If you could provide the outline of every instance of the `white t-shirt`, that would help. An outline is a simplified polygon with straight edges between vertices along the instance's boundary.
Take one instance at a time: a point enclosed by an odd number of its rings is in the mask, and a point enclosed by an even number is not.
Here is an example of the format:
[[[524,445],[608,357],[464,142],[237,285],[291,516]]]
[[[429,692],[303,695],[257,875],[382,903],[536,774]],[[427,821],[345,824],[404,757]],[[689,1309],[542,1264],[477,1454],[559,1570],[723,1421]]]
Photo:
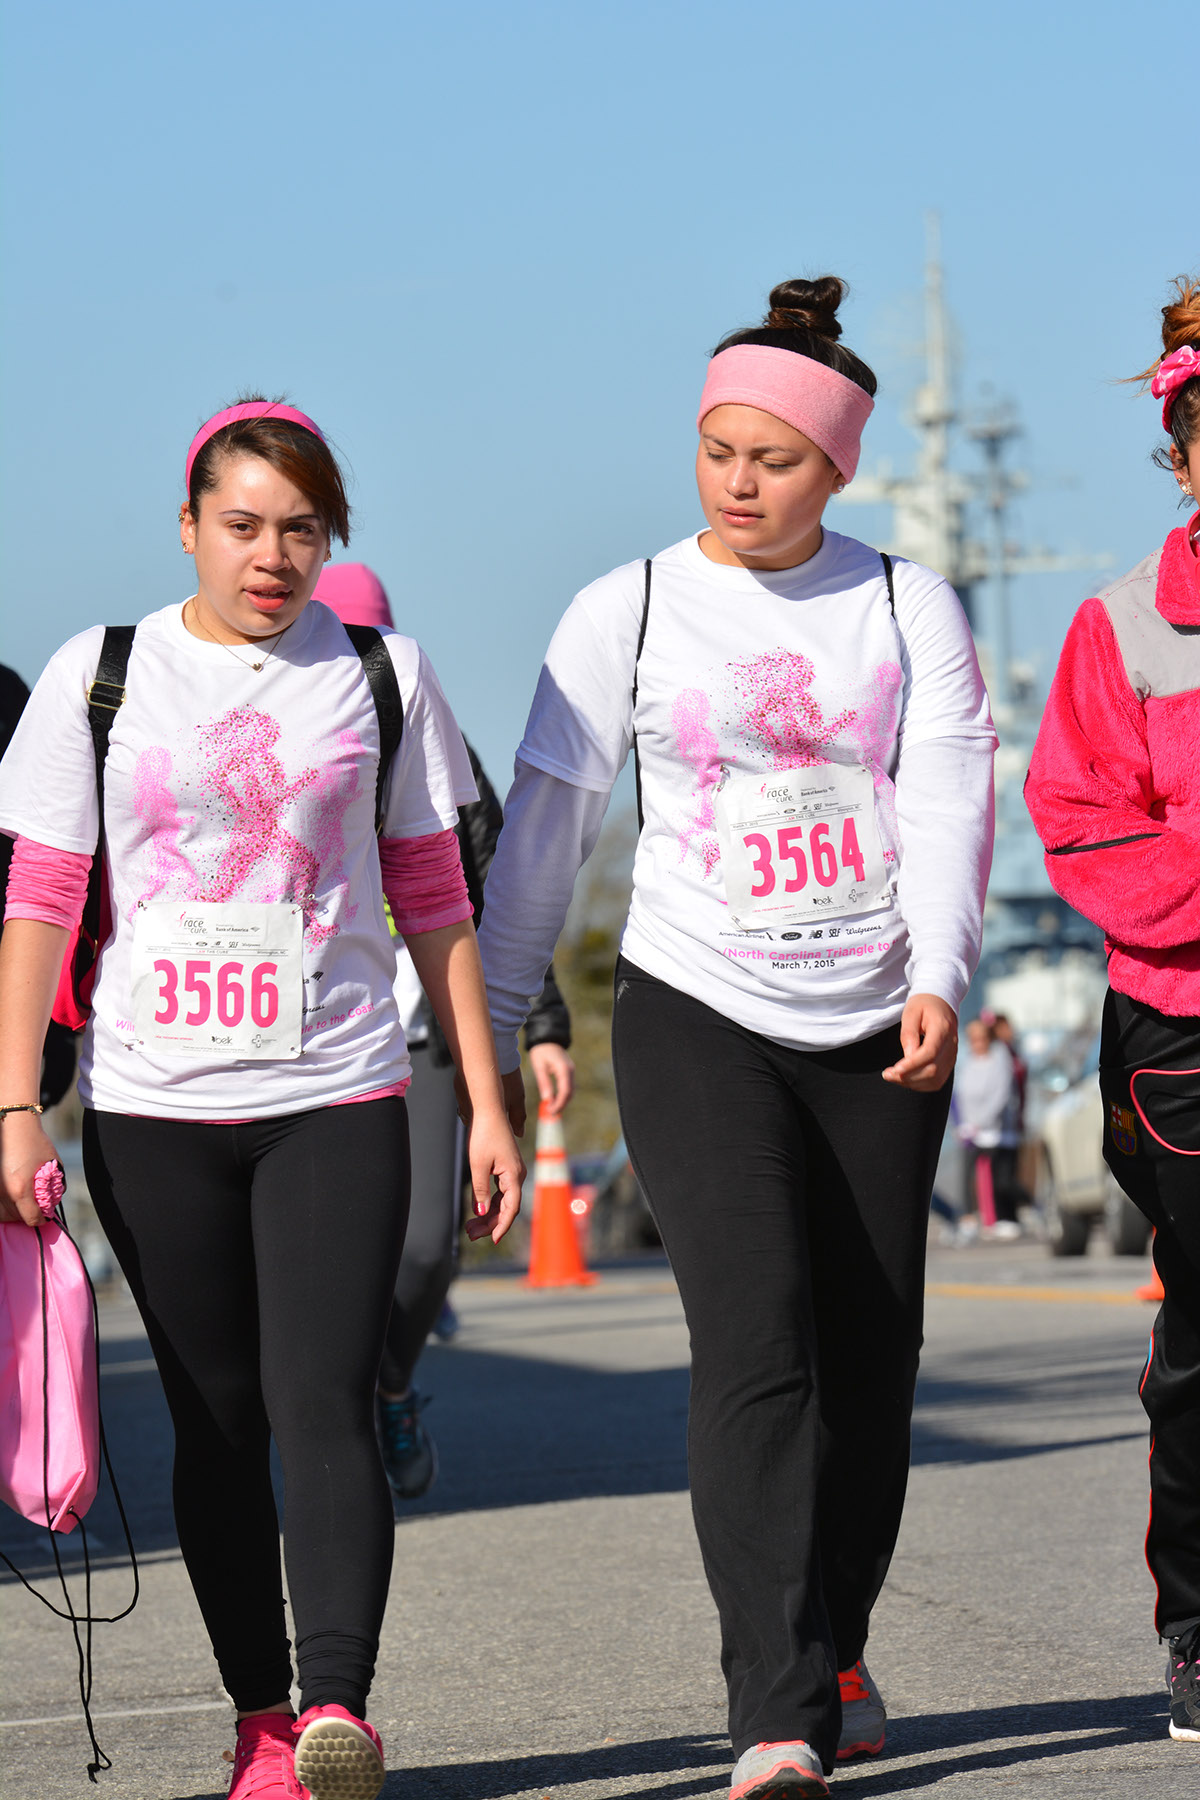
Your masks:
[[[248,666],[249,653],[196,638],[182,624],[182,605],[172,605],[140,622],[129,659],[125,703],[114,717],[105,775],[106,859],[116,928],[102,949],[81,1059],[80,1096],[99,1110],[186,1119],[260,1118],[328,1104],[402,1080],[411,1070],[393,992],[396,962],[385,918],[374,818],[379,739],[377,714],[361,661],[332,610],[312,601],[258,674]],[[134,1046],[131,994],[133,923],[140,902],[292,902],[303,911],[303,1049],[295,1060],[253,1061],[157,1054]],[[98,809],[86,694],[96,669],[104,629],[96,626],[71,640],[53,656],[32,694],[0,769],[0,829],[62,850],[91,853],[97,839]],[[404,731],[386,783],[384,836],[419,837],[454,827],[459,806],[477,798],[464,743],[435,675],[416,641],[385,630],[404,706]]]
[[[957,1007],[975,964],[992,841],[992,759],[996,742],[972,638],[957,597],[941,576],[897,559],[893,618],[880,555],[867,545],[826,530],[818,554],[798,567],[774,573],[715,564],[692,536],[654,557],[648,627],[638,667],[637,730],[645,821],[635,860],[632,904],[621,948],[634,964],[773,1040],[817,1047],[855,1041],[897,1020],[910,990],[935,992]],[[644,599],[644,564],[619,567],[582,591],[564,616],[549,647],[518,759],[518,776],[490,880],[481,938],[501,1055],[545,945],[520,945],[519,893],[558,853],[544,841],[556,805],[528,791],[522,766],[606,798],[633,742],[632,676]],[[886,875],[881,906],[851,916],[743,930],[728,907],[714,802],[723,780],[832,764],[867,767]],[[581,826],[563,801],[563,858],[578,857]],[[522,841],[521,814],[539,822]]]

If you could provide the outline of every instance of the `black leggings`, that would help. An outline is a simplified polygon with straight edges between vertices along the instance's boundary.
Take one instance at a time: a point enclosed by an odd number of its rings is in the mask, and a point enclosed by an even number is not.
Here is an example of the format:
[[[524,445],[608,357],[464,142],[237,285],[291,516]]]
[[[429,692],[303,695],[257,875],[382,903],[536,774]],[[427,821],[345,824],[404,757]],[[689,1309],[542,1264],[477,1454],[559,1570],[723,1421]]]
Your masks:
[[[1158,1590],[1155,1623],[1163,1637],[1182,1639],[1189,1658],[1200,1652],[1200,1017],[1167,1015],[1111,990],[1105,1004],[1100,1055],[1100,1084],[1104,1110],[1104,1155],[1118,1183],[1155,1226],[1154,1260],[1166,1294],[1151,1334],[1149,1359],[1139,1389],[1151,1426],[1150,1458],[1151,1513],[1144,1549]]]
[[[84,1167],[93,1202],[137,1302],[156,1358],[175,1428],[174,1499],[179,1542],[226,1688],[238,1709],[253,1711],[284,1699],[292,1682],[269,1455],[273,1435],[282,1461],[286,1502],[285,1551],[303,1706],[339,1703],[361,1717],[374,1670],[393,1554],[393,1511],[374,1433],[374,1387],[404,1232],[408,1199],[408,1137],[404,1101],[389,1098],[234,1125],[206,1124],[88,1112],[84,1121]]]
[[[900,1057],[898,1026],[844,1048],[816,1053],[780,1047],[622,961],[617,970],[613,1056],[622,1120],[633,1167],[662,1234],[682,1295],[693,1348],[688,1460],[697,1533],[720,1620],[734,1754],[760,1741],[804,1739],[832,1766],[841,1721],[837,1674],[859,1658],[899,1528],[908,1470],[910,1420],[922,1329],[924,1258],[930,1196],[951,1093],[918,1094],[882,1081],[881,1070]]]

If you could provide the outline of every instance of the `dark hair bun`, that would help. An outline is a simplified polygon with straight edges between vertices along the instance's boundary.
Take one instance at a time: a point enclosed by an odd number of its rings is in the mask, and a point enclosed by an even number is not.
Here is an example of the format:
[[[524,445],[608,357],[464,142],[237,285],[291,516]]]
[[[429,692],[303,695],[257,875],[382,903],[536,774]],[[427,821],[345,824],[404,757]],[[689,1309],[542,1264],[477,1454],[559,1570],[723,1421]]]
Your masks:
[[[769,297],[769,311],[763,322],[765,329],[784,330],[804,327],[820,336],[836,341],[842,336],[842,329],[837,319],[837,311],[848,290],[845,281],[831,275],[826,275],[813,280],[793,279],[779,283],[771,291]]]

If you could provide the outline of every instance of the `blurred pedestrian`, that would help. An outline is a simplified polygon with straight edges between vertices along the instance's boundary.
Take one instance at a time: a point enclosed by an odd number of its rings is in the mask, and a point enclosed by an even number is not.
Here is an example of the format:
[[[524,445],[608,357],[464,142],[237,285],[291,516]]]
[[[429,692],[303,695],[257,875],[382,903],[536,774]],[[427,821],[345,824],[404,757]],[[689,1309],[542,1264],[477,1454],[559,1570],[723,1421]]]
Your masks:
[[[1020,1236],[1017,1209],[1016,1159],[1019,1141],[1014,1104],[1017,1089],[1013,1055],[981,1015],[969,1022],[966,1028],[968,1055],[960,1059],[955,1080],[954,1109],[957,1117],[956,1132],[963,1149],[963,1218],[977,1215],[984,1233],[1004,1241]]]
[[[521,1106],[516,1036],[631,747],[643,817],[616,985],[613,1059],[626,1144],[679,1283],[691,1338],[690,1474],[695,1522],[720,1620],[734,1754],[733,1799],[823,1795],[835,1761],[883,1748],[886,1712],[863,1659],[870,1615],[892,1555],[906,1488],[930,1195],[948,1107],[960,1002],[976,960],[991,841],[993,729],[970,635],[956,598],[939,575],[823,528],[824,506],[853,476],[876,378],[840,341],[841,280],[781,283],[763,327],[733,334],[713,353],[701,402],[696,477],[707,528],[654,557],[606,574],[576,598],[552,640],[520,751],[480,932],[501,1060],[514,1105]]]
[[[395,992],[412,1064],[411,1084],[406,1094],[411,1158],[411,1194],[408,1221],[379,1375],[376,1418],[384,1464],[394,1495],[403,1500],[417,1499],[430,1489],[438,1470],[437,1448],[422,1412],[429,1399],[414,1388],[416,1365],[432,1329],[437,1332],[457,1268],[463,1204],[463,1132],[455,1093],[455,1062],[401,935],[394,936],[397,961]],[[556,1117],[566,1108],[573,1090],[574,1066],[569,1055],[570,1019],[551,967],[525,1026],[526,1049],[540,1097]],[[458,807],[457,837],[476,929],[482,916],[485,883],[503,821],[500,802],[470,743],[465,744],[479,797]],[[390,603],[382,582],[365,564],[327,564],[317,583],[313,598],[331,608],[344,624],[395,628]]]
[[[1155,1227],[1154,1260],[1164,1290],[1139,1391],[1150,1422],[1151,1513],[1145,1552],[1157,1586],[1155,1625],[1169,1645],[1170,1736],[1200,1742],[1200,883],[1197,860],[1200,820],[1195,750],[1200,726],[1200,513],[1194,512],[1149,557],[1079,609],[1066,637],[1031,764],[1026,793],[1055,890],[1106,932],[1110,988],[1104,1008],[1100,1056],[1105,1158],[1117,1182]],[[1200,283],[1180,277],[1162,314],[1163,353],[1140,377],[1162,403],[1162,426],[1169,439],[1154,458],[1175,480],[1190,509],[1200,491]]]

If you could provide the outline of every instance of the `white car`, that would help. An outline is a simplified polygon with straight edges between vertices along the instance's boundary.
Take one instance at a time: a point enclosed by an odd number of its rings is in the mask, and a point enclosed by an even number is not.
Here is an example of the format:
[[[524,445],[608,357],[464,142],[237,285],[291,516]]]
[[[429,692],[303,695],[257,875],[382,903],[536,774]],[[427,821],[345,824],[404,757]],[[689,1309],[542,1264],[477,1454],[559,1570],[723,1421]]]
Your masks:
[[[1104,1112],[1098,1082],[1098,1044],[1082,1077],[1047,1103],[1036,1134],[1038,1149],[1038,1201],[1043,1214],[1050,1250],[1054,1256],[1084,1255],[1092,1227],[1102,1221],[1114,1254],[1143,1255],[1151,1233],[1148,1221],[1121,1190],[1103,1158]]]

